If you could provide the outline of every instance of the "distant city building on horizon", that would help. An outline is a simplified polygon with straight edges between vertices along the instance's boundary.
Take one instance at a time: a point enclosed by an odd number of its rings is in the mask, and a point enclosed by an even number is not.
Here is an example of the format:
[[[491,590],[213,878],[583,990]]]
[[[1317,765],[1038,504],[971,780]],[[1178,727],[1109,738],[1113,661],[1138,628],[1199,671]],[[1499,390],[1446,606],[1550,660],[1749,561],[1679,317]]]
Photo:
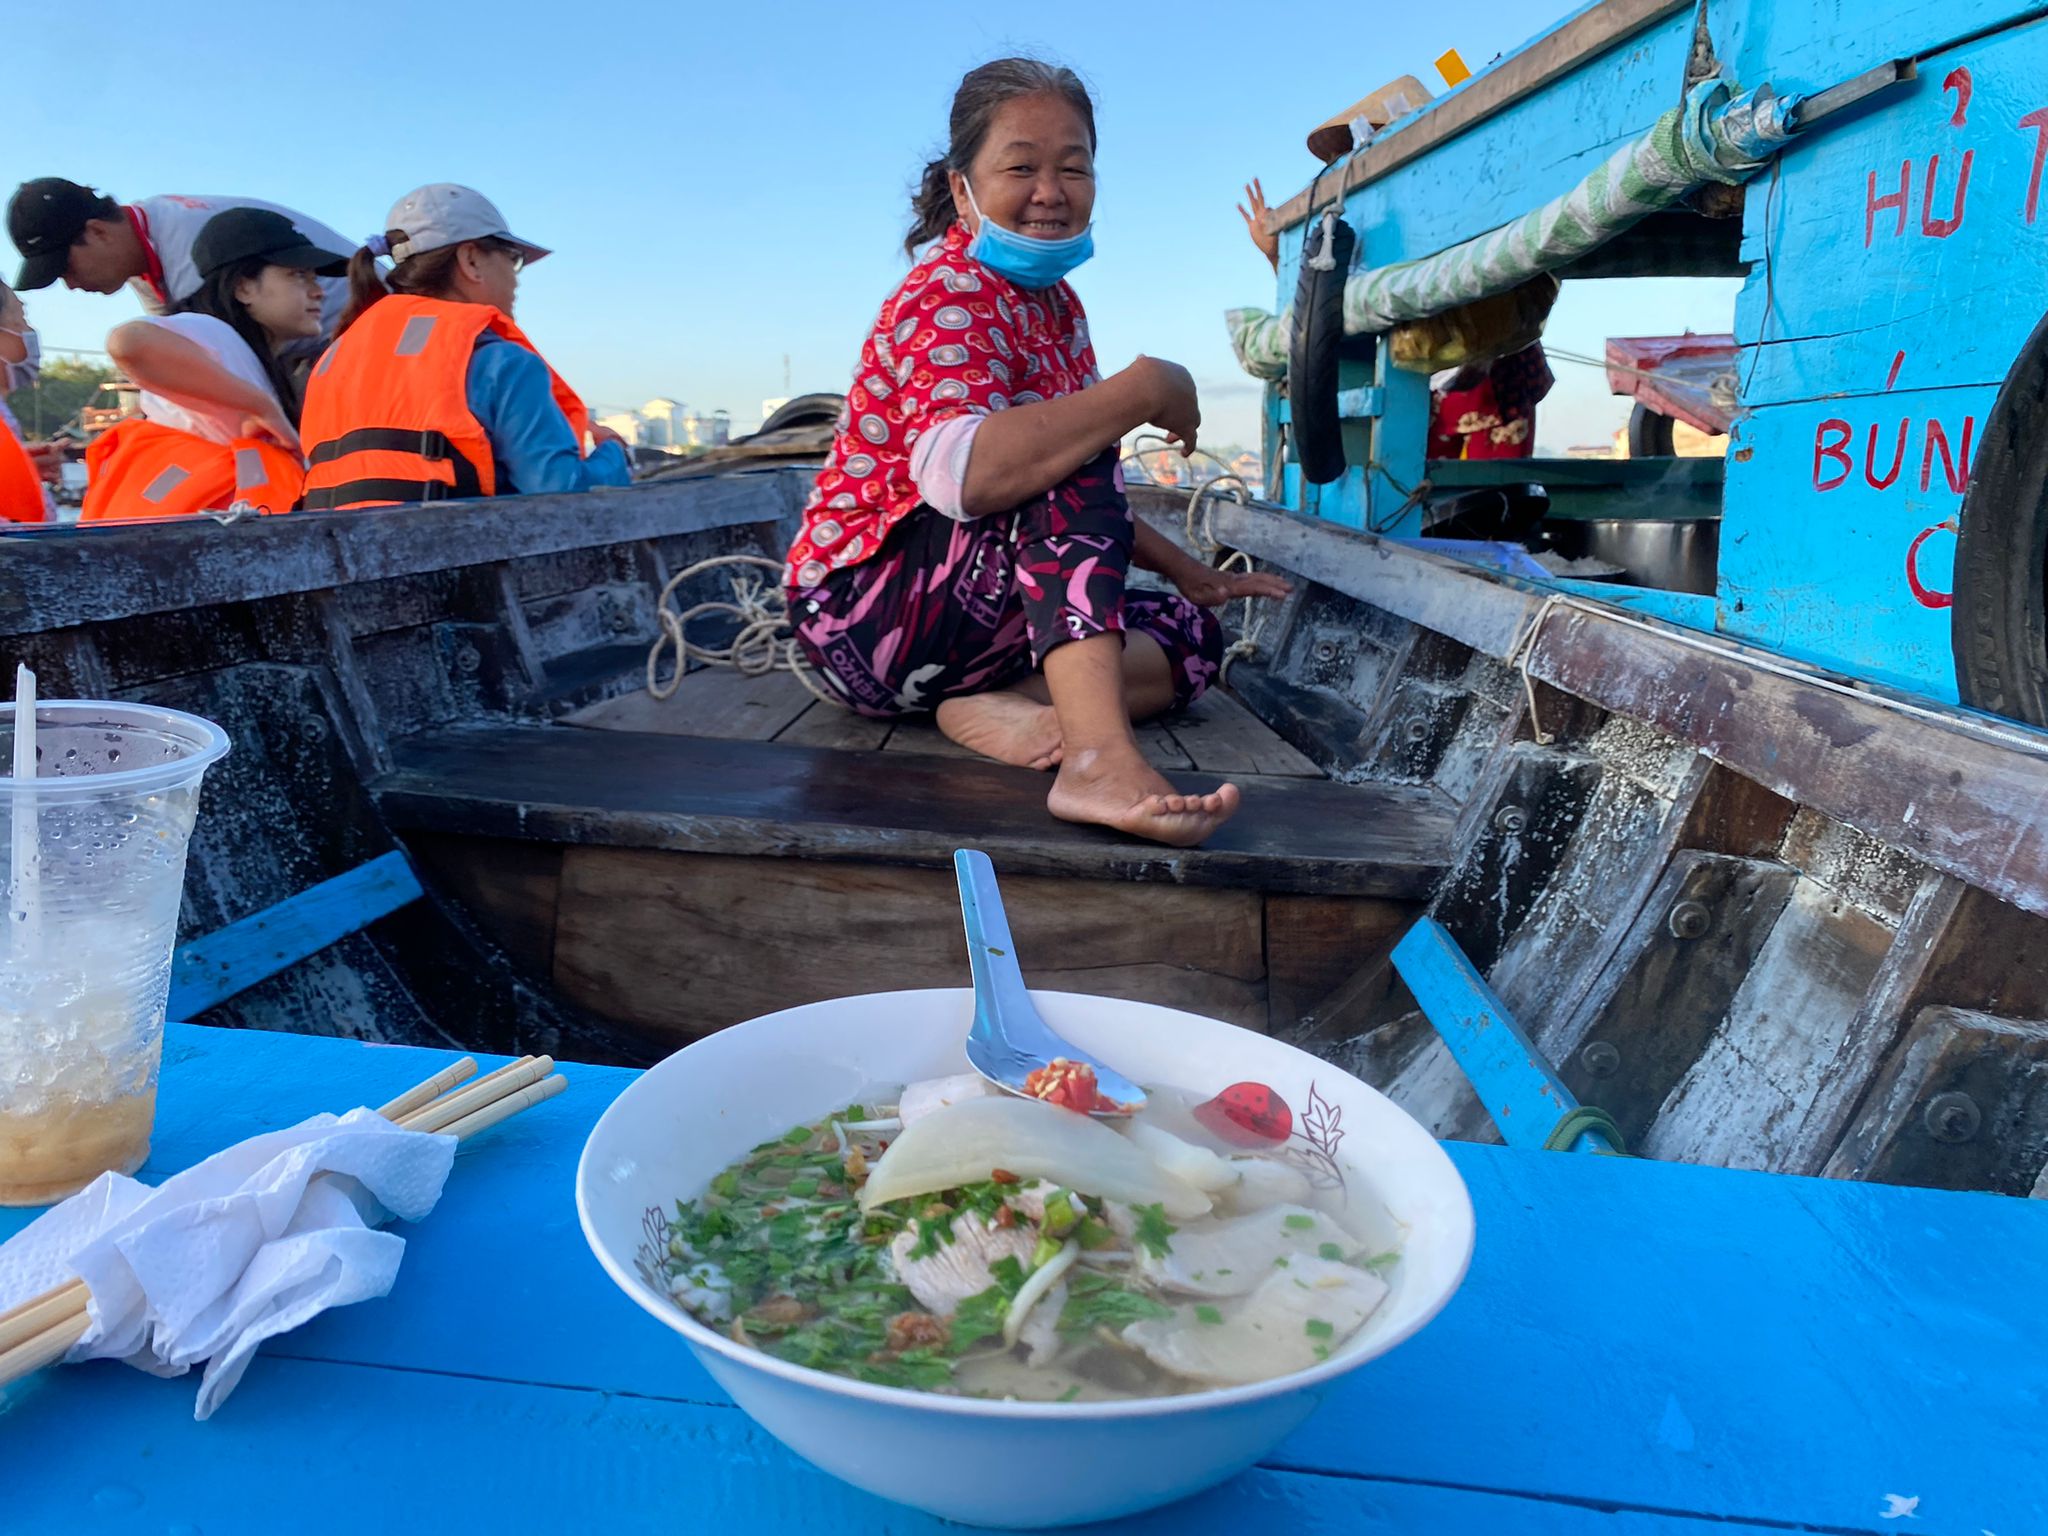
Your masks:
[[[678,453],[726,445],[730,438],[730,413],[720,408],[707,414],[694,413],[680,401],[660,396],[635,409],[598,416],[598,423],[618,433],[629,446],[655,448]]]

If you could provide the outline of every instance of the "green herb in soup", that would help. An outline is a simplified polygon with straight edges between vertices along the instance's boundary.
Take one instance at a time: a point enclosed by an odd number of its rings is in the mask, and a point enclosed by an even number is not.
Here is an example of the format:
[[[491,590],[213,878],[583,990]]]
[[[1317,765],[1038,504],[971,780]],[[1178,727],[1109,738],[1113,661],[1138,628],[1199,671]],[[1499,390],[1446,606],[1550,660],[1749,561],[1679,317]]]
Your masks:
[[[777,1358],[871,1383],[948,1393],[1059,1402],[1173,1394],[1258,1380],[1314,1365],[1355,1334],[1386,1294],[1390,1229],[1367,1242],[1346,1227],[1334,1192],[1282,1158],[1249,1153],[1213,1137],[1190,1113],[1190,1096],[1154,1088],[1146,1112],[1114,1127],[1066,1108],[994,1094],[976,1077],[912,1084],[886,1106],[853,1105],[755,1148],[675,1209],[664,1270],[672,1296],[701,1321]]]

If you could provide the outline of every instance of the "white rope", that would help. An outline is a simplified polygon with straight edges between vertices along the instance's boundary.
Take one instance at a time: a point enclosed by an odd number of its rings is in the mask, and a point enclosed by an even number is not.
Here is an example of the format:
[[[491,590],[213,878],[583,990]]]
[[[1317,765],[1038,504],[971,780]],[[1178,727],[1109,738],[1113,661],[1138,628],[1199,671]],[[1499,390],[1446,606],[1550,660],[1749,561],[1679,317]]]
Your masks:
[[[672,576],[657,598],[657,617],[662,631],[649,650],[646,671],[646,689],[654,697],[665,701],[676,693],[693,660],[734,669],[744,676],[759,677],[780,669],[792,673],[815,698],[844,709],[845,703],[819,685],[790,628],[782,562],[749,555],[725,555],[701,560]],[[740,567],[731,578],[732,600],[711,599],[678,614],[669,600],[682,583],[713,569]],[[723,614],[738,621],[740,628],[729,645],[722,648],[705,647],[688,639],[687,629],[692,620],[708,614]],[[665,682],[660,675],[664,654],[673,649],[674,665]]]
[[[1519,672],[1524,687],[1533,737],[1538,745],[1549,746],[1555,739],[1554,735],[1544,729],[1540,717],[1534,682],[1529,671],[1529,661],[1535,643],[1549,615],[1558,605],[1571,601],[1570,593],[1553,593],[1544,600],[1516,640],[1506,659],[1506,666]]]
[[[1218,474],[1194,487],[1184,514],[1184,530],[1187,542],[1199,551],[1204,561],[1212,563],[1223,545],[1214,536],[1212,522],[1213,508],[1204,504],[1227,491],[1240,506],[1250,506],[1252,499],[1248,483],[1215,455],[1197,447],[1187,457],[1202,457],[1217,467]],[[1218,680],[1227,686],[1230,667],[1236,660],[1256,655],[1266,616],[1253,597],[1243,597],[1244,614],[1239,626],[1239,638],[1224,650]],[[1148,451],[1180,452],[1161,435],[1140,434],[1123,460],[1144,469],[1143,455]],[[1252,572],[1257,568],[1249,555],[1238,549],[1214,567],[1220,572]],[[1147,442],[1159,445],[1157,449],[1147,450]]]

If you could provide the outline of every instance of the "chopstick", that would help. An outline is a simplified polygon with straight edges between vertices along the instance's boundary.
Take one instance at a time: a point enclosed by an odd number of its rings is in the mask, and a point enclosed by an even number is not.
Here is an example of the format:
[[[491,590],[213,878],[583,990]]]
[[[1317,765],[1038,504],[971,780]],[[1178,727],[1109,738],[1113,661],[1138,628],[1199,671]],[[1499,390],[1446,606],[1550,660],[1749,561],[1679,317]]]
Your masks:
[[[507,1094],[527,1087],[548,1076],[554,1065],[552,1056],[523,1058],[479,1080],[474,1084],[424,1105],[399,1122],[408,1129],[440,1134],[464,1117],[500,1100]]]
[[[465,1056],[447,1068],[381,1107],[377,1112],[385,1118],[396,1122],[432,1101],[475,1073],[477,1065],[473,1057]]]
[[[564,1091],[568,1080],[555,1072],[553,1058],[544,1055],[522,1057],[468,1083],[477,1068],[473,1058],[465,1057],[388,1102],[378,1112],[403,1128],[466,1139]],[[90,1289],[76,1278],[0,1313],[0,1388],[60,1359],[88,1330]]]

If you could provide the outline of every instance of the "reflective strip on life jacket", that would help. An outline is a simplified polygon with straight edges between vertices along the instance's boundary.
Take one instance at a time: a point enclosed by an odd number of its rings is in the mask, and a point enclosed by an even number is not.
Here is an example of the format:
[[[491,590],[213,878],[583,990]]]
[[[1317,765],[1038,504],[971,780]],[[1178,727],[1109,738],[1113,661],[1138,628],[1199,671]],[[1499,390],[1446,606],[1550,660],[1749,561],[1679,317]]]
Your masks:
[[[296,458],[273,444],[245,437],[223,445],[139,418],[129,418],[97,437],[87,451],[88,485],[80,522],[167,519],[247,505],[269,514],[290,512],[298,498],[304,473]]]

